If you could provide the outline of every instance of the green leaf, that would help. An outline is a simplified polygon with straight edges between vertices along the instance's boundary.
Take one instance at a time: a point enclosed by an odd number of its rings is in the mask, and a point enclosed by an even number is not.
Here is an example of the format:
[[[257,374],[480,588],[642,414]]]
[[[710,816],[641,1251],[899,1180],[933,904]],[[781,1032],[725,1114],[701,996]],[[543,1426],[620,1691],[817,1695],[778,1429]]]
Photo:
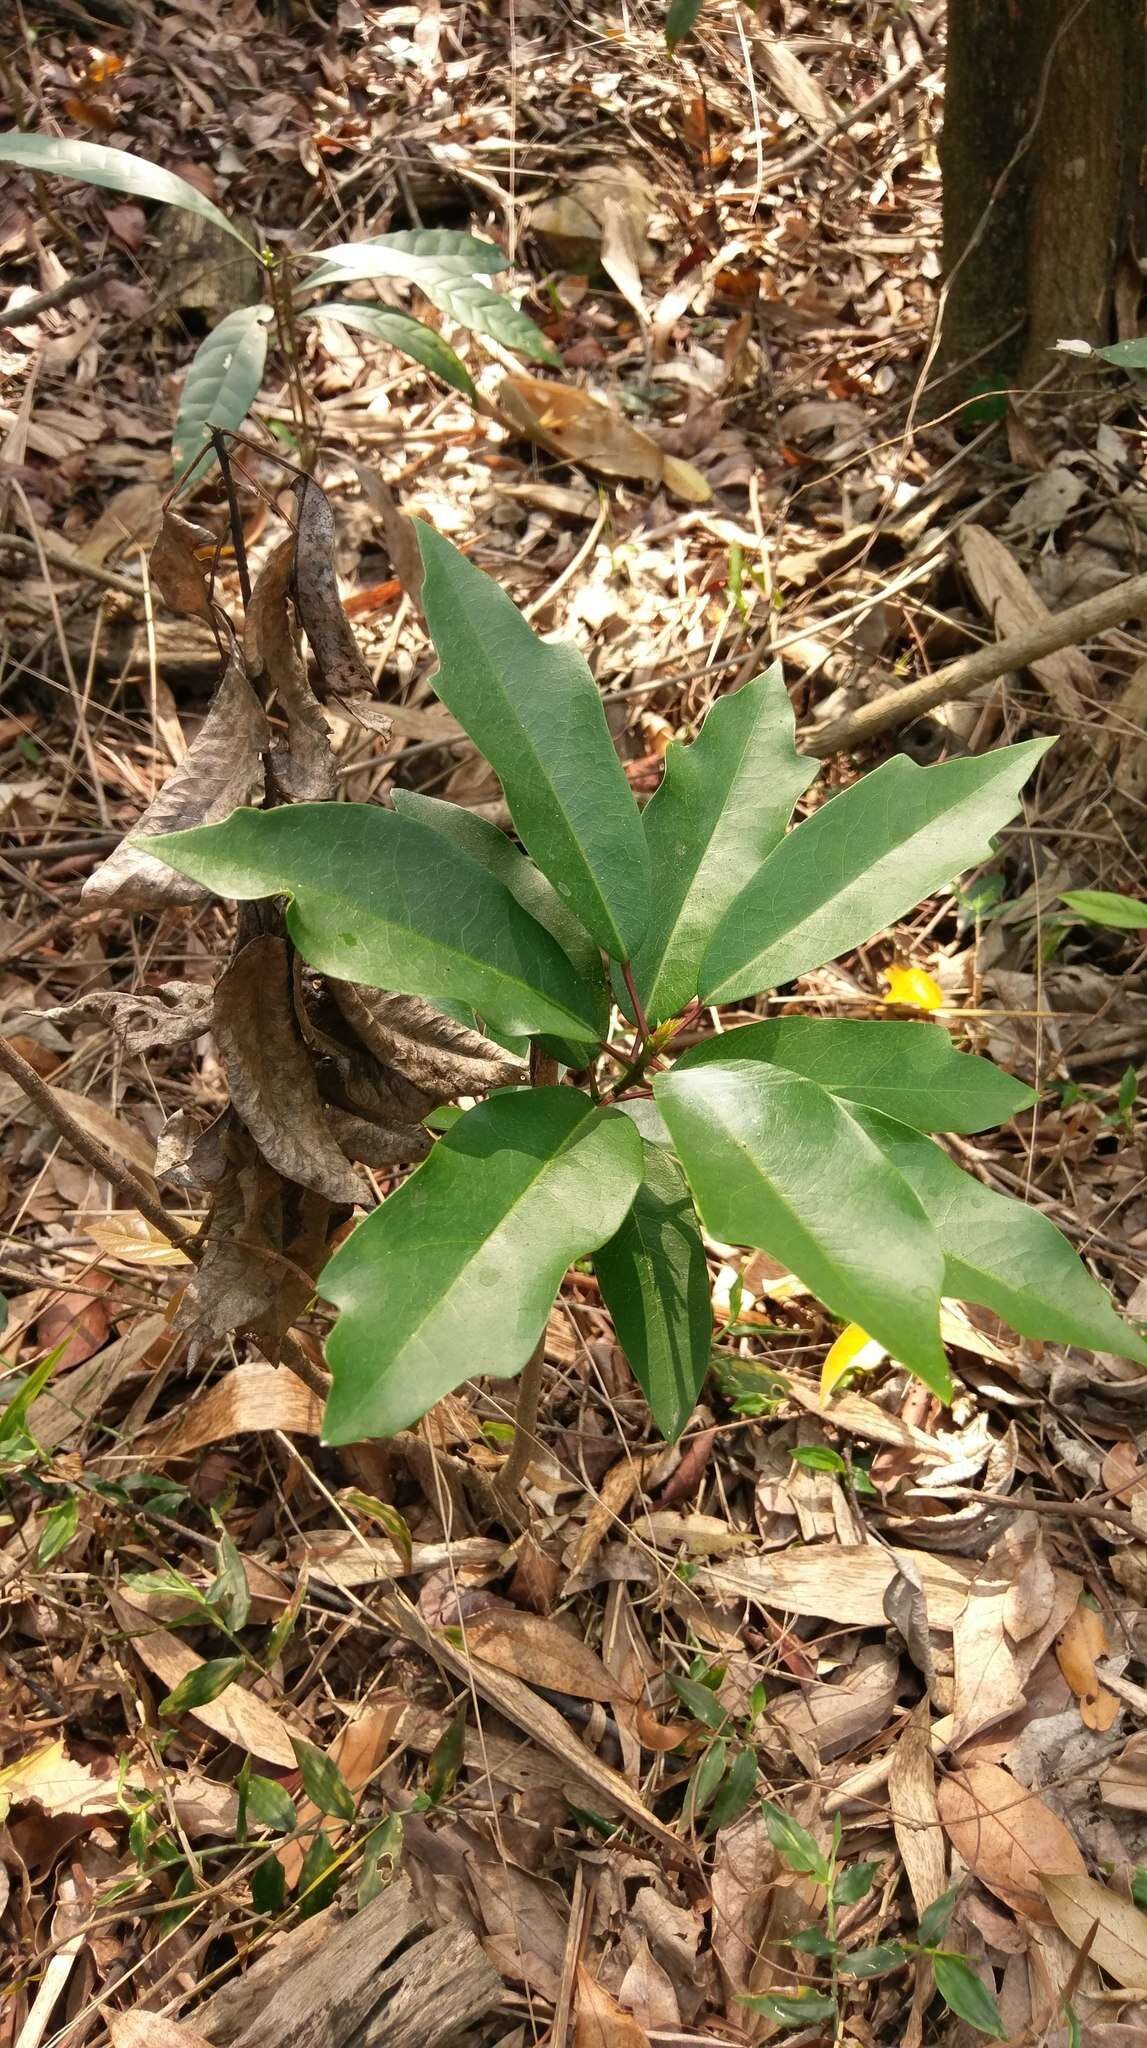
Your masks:
[[[206,219],[256,253],[250,244],[226,215],[189,182],[137,155],[84,140],[12,131],[0,135],[0,159],[32,172],[70,177],[95,186],[126,192],[137,198],[170,204]]]
[[[790,1938],[787,1945],[800,1953],[812,1955],[819,1958],[829,1958],[838,1952],[839,1944],[828,1938],[820,1928],[813,1926],[802,1930]]]
[[[835,1878],[833,1889],[834,1898],[837,1905],[853,1905],[866,1897],[871,1888],[878,1866],[875,1862],[861,1861],[849,1866]]]
[[[978,2031],[1001,2040],[1007,2037],[995,1999],[962,1956],[946,1952],[933,1952],[932,1965],[937,1990],[955,2015],[965,2020]]]
[[[247,1785],[247,1803],[249,1812],[256,1821],[278,1833],[285,1834],[292,1832],[299,1824],[294,1802],[284,1786],[277,1781],[261,1775],[251,1775]]]
[[[668,1442],[674,1442],[693,1411],[710,1362],[713,1326],[706,1256],[688,1186],[673,1156],[659,1145],[644,1143],[643,1179],[621,1228],[595,1256],[595,1270],[620,1343],[649,1404],[656,1425]]]
[[[1087,889],[1062,893],[1060,899],[1083,920],[1105,926],[1137,930],[1147,928],[1147,901],[1119,893]]]
[[[325,1909],[333,1899],[340,1880],[341,1872],[334,1850],[325,1833],[321,1829],[309,1846],[300,1871],[296,1893],[299,1918],[304,1920]]]
[[[737,2002],[783,2027],[803,2027],[814,2021],[835,2019],[837,2011],[834,2000],[828,1995],[809,1990],[791,1994],[737,1994]]]
[[[675,1016],[696,994],[701,961],[720,919],[783,836],[793,805],[817,773],[819,764],[796,754],[794,716],[778,663],[766,673],[713,705],[696,739],[688,746],[675,740],[666,751],[663,780],[642,815],[655,883],[649,928],[633,962],[634,977],[650,1023]]]
[[[464,1760],[467,1707],[465,1701],[448,1723],[430,1755],[427,1766],[426,1793],[428,1801],[432,1806],[441,1804],[452,1791]]]
[[[223,1530],[217,1546],[216,1577],[207,1597],[211,1607],[228,1630],[236,1633],[245,1626],[250,1612],[250,1590],[243,1561],[229,1535]]]
[[[1109,363],[1129,371],[1147,368],[1147,337],[1137,337],[1130,340],[1091,350],[1090,353]]]
[[[865,1980],[902,1967],[908,1959],[908,1952],[902,1944],[889,1942],[874,1945],[843,1954],[839,1957],[838,1966],[840,1973],[858,1979]]]
[[[265,1918],[274,1919],[285,1910],[287,1899],[285,1873],[275,1854],[270,1854],[262,1858],[251,1871],[250,1882],[252,1905],[255,1912]]]
[[[728,1746],[725,1739],[719,1737],[707,1746],[693,1774],[686,1802],[686,1813],[691,1821],[707,1807],[725,1774]]]
[[[541,871],[493,824],[463,806],[397,788],[393,794],[396,813],[412,818],[444,836],[496,878],[524,910],[554,938],[591,995],[596,1029],[593,1040],[567,1045],[559,1055],[569,1065],[583,1065],[591,1049],[608,1032],[610,1003],[599,948]]]
[[[844,1473],[847,1469],[844,1459],[839,1453],[826,1445],[809,1445],[792,1449],[790,1454],[793,1462],[808,1470],[836,1473]]]
[[[827,1885],[831,1876],[828,1862],[810,1833],[797,1821],[774,1803],[766,1799],[761,1802],[771,1843],[788,1867],[799,1874],[811,1876],[818,1884]]]
[[[754,1752],[748,1748],[741,1748],[736,1755],[712,1806],[706,1832],[713,1835],[724,1827],[732,1825],[747,1809],[755,1793],[758,1774],[758,1764]]]
[[[159,1712],[166,1718],[173,1719],[200,1706],[213,1702],[237,1680],[246,1668],[246,1661],[241,1655],[205,1661],[189,1672],[160,1703]]]
[[[172,464],[177,479],[205,441],[205,428],[237,429],[245,418],[262,382],[267,349],[266,323],[271,317],[271,308],[258,304],[240,308],[224,317],[199,346],[184,380],[172,442]],[[216,458],[210,448],[183,482],[199,482]]]
[[[350,329],[360,331],[408,356],[474,402],[477,398],[477,390],[469,373],[453,349],[433,330],[411,316],[393,308],[337,301],[310,307],[298,316],[303,320],[327,317]]]
[[[669,54],[673,54],[678,46],[692,31],[700,13],[704,0],[670,0],[665,19],[665,38]]]
[[[642,937],[649,910],[650,868],[640,817],[610,735],[599,693],[581,653],[570,644],[541,642],[505,593],[432,529],[416,521],[425,574],[422,601],[440,665],[432,685],[485,756],[501,781],[517,834],[536,863],[599,945],[619,959],[627,959]]]
[[[945,1934],[955,1906],[960,1886],[956,1884],[950,1887],[926,1908],[919,1921],[918,1938],[922,1946],[929,1947],[939,1942]]]
[[[52,1506],[45,1518],[37,1547],[36,1562],[38,1568],[43,1568],[65,1548],[74,1536],[78,1523],[78,1498],[74,1495],[67,1495]]]
[[[922,1021],[824,1020],[812,1017],[783,1017],[741,1027],[707,1039],[684,1054],[677,1066],[690,1070],[715,1060],[760,1059],[814,1081],[834,1095],[871,1108],[922,1131],[978,1132],[1004,1121],[1037,1100],[1032,1090],[985,1059],[956,1051],[944,1026]]]
[[[510,298],[472,277],[419,278],[419,287],[433,304],[457,323],[478,334],[488,335],[504,347],[532,359],[561,368],[561,357],[538,327]]]
[[[328,1755],[304,1738],[292,1735],[291,1742],[305,1792],[315,1807],[324,1814],[344,1821],[353,1821],[356,1811],[354,1795],[338,1767]]]
[[[416,1421],[444,1394],[476,1375],[510,1378],[522,1368],[542,1331],[562,1277],[571,1262],[597,1249],[620,1225],[641,1177],[641,1142],[631,1122],[616,1112],[597,1110],[581,1092],[566,1087],[497,1094],[459,1119],[422,1164],[342,1245],[319,1278],[319,1291],[343,1310],[327,1346],[334,1383],[324,1417],[324,1441],[334,1444],[392,1434]]]
[[[698,1680],[688,1676],[670,1673],[670,1683],[682,1704],[694,1718],[714,1731],[722,1731],[729,1725],[730,1717],[728,1711],[710,1688]]]
[[[1039,1210],[994,1191],[962,1170],[935,1142],[871,1111],[857,1111],[866,1130],[916,1194],[927,1213],[945,1257],[945,1295],[989,1307],[1020,1334],[1094,1350],[1106,1350],[1147,1365],[1147,1341],[1122,1320],[1063,1234]]]
[[[706,1002],[726,1002],[784,984],[872,938],[964,869],[988,857],[992,835],[1016,813],[1021,786],[1052,741],[1043,739],[924,768],[898,755],[822,806],[785,838],[723,916],[703,962],[699,987]]]
[[[467,278],[479,274],[495,274],[509,267],[509,259],[497,245],[456,229],[416,229],[335,245],[318,253],[323,267],[307,281],[310,287],[340,278],[398,277],[423,285],[427,278]]]
[[[148,852],[224,895],[246,900],[289,893],[288,929],[302,957],[323,973],[428,998],[455,998],[512,1030],[583,1034],[596,1031],[596,1005],[551,937],[517,905],[499,882],[435,831],[377,805],[297,804],[269,811],[237,810],[224,823],[147,839]]]
[[[721,1241],[755,1247],[780,1260],[842,1321],[857,1323],[944,1397],[951,1386],[939,1331],[939,1298],[943,1274],[942,1251],[918,1197],[859,1120],[861,1113],[806,1078],[761,1063],[734,1060],[658,1076],[654,1089],[707,1230]]]

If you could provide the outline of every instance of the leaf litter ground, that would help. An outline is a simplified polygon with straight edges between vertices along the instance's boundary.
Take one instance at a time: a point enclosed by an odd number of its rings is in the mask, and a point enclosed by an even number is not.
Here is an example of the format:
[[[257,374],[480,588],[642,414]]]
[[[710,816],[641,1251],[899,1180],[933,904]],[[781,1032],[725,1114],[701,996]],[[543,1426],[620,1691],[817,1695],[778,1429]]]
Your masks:
[[[336,1019],[307,1007],[308,1041],[252,1032],[248,990],[271,1002],[282,941],[246,926],[230,1001],[210,994],[232,940],[225,913],[196,903],[131,917],[132,877],[80,902],[79,888],[199,742],[219,654],[194,576],[176,617],[136,596],[160,519],[175,380],[204,330],[253,296],[243,265],[111,194],[11,186],[0,233],[15,288],[33,296],[98,267],[100,278],[30,326],[5,316],[6,589],[2,1025],[49,1091],[37,1105],[3,1082],[5,1401],[22,1387],[37,1455],[5,1476],[2,1833],[7,2044],[296,2040],[343,1985],[342,2039],[486,2043],[746,2042],[771,2028],[742,1998],[823,1993],[827,1966],[788,1938],[823,1919],[823,1895],[781,1854],[756,1801],[765,1792],[826,1852],[839,1815],[842,1863],[877,1866],[838,1929],[848,1951],[912,1938],[929,1905],[959,1885],[948,1934],[1019,2039],[1057,2036],[1065,1993],[1099,2048],[1141,2037],[1147,1948],[1135,1873],[1146,1861],[1147,1482],[1139,1458],[1137,1368],[1011,1339],[985,1314],[949,1313],[950,1411],[881,1359],[824,1402],[821,1374],[839,1332],[773,1261],[708,1247],[719,1328],[714,1375],[677,1449],[658,1447],[589,1275],[573,1275],[552,1318],[528,1527],[499,1524],[491,1495],[511,1413],[505,1385],[488,1381],[387,1445],[318,1449],[323,1315],[307,1312],[307,1245],[342,1186],[303,1104],[310,1056],[335,1046],[350,1117],[361,1082]],[[111,9],[46,11],[6,81],[12,119],[151,153],[237,217],[330,240],[417,224],[465,226],[504,245],[564,369],[541,381],[463,347],[495,418],[320,317],[303,340],[339,570],[307,598],[333,693],[302,743],[310,692],[278,677],[299,794],[421,792],[502,821],[501,792],[435,699],[400,505],[463,544],[545,631],[572,633],[589,656],[632,787],[649,795],[671,737],[693,734],[714,696],[780,657],[805,728],[1126,575],[1139,485],[1134,414],[1115,384],[1072,404],[1054,384],[976,431],[903,429],[935,309],[941,44],[938,10],[776,10],[768,28],[713,5],[671,67],[656,14],[594,24],[519,7],[515,26],[434,6],[280,30],[242,3],[203,25],[190,8],[142,40]],[[1003,681],[896,736],[922,761],[1058,730],[1024,823],[1002,835],[998,862],[800,990],[826,1017],[937,1012],[955,1040],[1042,1087],[1039,1113],[951,1143],[961,1165],[1051,1214],[1133,1312],[1145,1310],[1147,1211],[1136,1078],[1147,1052],[1147,991],[1137,931],[1072,921],[1048,948],[1063,890],[1142,892],[1143,645],[1126,630]],[[367,1167],[382,1190],[467,1059],[479,1088],[514,1064],[471,1034],[436,1040],[414,1002],[347,993],[357,1036],[409,1078],[369,1126],[391,1135]],[[149,1196],[193,1226],[207,1121],[227,1103],[221,1049],[247,1104],[228,1229],[257,1235],[279,1261],[274,1307],[225,1247],[207,1275],[157,1231]],[[860,2042],[964,2041],[921,1960],[845,1986],[840,2009]],[[256,569],[283,538],[283,474],[255,447],[241,505]],[[225,809],[243,772],[229,724],[214,754]],[[265,388],[259,423],[290,437],[290,392]],[[212,540],[226,508],[210,485],[193,506]],[[802,2040],[832,2036],[809,2009]]]

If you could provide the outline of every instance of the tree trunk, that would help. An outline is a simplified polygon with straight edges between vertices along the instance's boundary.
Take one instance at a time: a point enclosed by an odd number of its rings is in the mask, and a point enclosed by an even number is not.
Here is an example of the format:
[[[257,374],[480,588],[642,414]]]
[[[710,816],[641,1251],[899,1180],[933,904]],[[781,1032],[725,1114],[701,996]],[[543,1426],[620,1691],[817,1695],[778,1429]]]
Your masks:
[[[953,382],[958,390],[1007,382],[1036,383],[1052,365],[1054,342],[1065,337],[1101,343],[1109,338],[1112,296],[1118,263],[1133,242],[1140,158],[1145,136],[1146,0],[979,0],[949,0],[945,125],[942,140],[944,273],[950,284],[942,349],[944,368],[967,365]]]

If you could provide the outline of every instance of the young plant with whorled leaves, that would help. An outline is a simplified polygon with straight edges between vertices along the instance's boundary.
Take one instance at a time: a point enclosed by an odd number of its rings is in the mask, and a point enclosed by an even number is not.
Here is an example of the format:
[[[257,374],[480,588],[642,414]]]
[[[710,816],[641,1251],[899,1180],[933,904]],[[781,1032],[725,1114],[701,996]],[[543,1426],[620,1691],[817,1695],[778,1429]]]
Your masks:
[[[227,898],[287,898],[290,946],[333,987],[402,992],[530,1056],[547,1085],[501,1087],[454,1118],[413,1172],[350,1234],[320,1275],[319,1292],[340,1310],[327,1350],[334,1381],[324,1420],[329,1443],[396,1433],[469,1378],[509,1378],[537,1359],[551,1306],[571,1263],[591,1258],[618,1337],[666,1438],[681,1432],[710,1364],[711,1310],[702,1231],[780,1260],[834,1316],[860,1325],[941,1397],[951,1390],[939,1319],[943,1295],[987,1306],[1022,1334],[1147,1359],[1147,1340],[1123,1321],[1063,1236],[1041,1212],[1001,1196],[955,1164],[938,1135],[980,1132],[1033,1104],[1032,1091],[985,1059],[958,1051],[942,1023],[775,1016],[710,1034],[673,1056],[682,1023],[778,989],[871,939],[988,853],[1049,741],[1041,739],[925,768],[895,757],[788,827],[817,766],[795,750],[792,710],[777,667],[714,704],[694,742],[669,747],[662,786],[641,813],[626,782],[588,666],[572,645],[540,642],[503,592],[435,532],[420,526],[426,620],[440,661],[434,688],[500,778],[516,839],[453,805],[396,790],[393,807],[316,802],[237,811],[199,829],[146,838],[147,856]]]

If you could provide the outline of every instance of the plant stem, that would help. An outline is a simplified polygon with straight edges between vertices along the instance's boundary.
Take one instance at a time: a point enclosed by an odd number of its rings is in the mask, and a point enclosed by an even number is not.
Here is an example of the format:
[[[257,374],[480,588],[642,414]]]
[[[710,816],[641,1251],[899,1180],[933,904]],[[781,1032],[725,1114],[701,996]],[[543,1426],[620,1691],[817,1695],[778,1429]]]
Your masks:
[[[227,498],[232,541],[244,607],[250,607],[252,588],[236,487],[224,432],[217,428],[211,428],[210,436],[223,476]]]
[[[627,961],[621,964],[622,977],[632,1005],[634,1021],[642,1041],[647,1041],[650,1035],[647,1021],[642,1004],[637,992],[633,976],[631,963]]]
[[[514,1422],[514,1438],[497,1479],[498,1491],[509,1501],[517,1495],[538,1440],[536,1434],[545,1351],[546,1335],[544,1331],[526,1363],[520,1376]]]

